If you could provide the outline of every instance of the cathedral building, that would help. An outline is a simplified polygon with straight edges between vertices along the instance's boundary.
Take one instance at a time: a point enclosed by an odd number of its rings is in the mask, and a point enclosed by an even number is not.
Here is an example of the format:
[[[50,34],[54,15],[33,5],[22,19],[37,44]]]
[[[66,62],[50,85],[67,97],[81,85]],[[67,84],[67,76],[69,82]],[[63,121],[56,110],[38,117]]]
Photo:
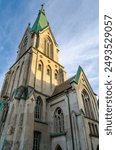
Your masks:
[[[58,46],[50,27],[45,14],[45,11],[42,4],[42,6],[32,27],[28,25],[26,30],[19,45],[17,56],[15,63],[11,66],[9,70],[6,74],[1,92],[0,111],[0,150],[97,150],[99,149],[98,112],[98,108],[96,96],[92,89],[88,80],[81,66],[79,66],[77,72],[74,76],[67,80],[66,77],[66,72],[63,66],[59,63],[58,56],[59,51]]]

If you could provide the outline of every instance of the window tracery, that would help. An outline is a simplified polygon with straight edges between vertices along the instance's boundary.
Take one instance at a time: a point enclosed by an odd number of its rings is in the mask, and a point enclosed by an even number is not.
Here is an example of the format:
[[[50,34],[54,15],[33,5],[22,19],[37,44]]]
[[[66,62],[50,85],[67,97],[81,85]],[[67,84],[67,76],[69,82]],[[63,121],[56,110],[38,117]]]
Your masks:
[[[83,103],[85,111],[85,115],[90,118],[94,118],[91,104],[89,95],[88,94],[85,90],[83,90],[82,95]]]
[[[61,108],[57,108],[54,114],[54,125],[55,131],[56,133],[60,133],[64,132],[64,117],[63,112]]]
[[[35,110],[35,119],[40,119],[41,121],[42,117],[42,101],[40,96],[39,96],[36,101]]]
[[[44,42],[44,51],[45,55],[52,59],[53,59],[53,42],[52,41],[49,37],[45,39]]]

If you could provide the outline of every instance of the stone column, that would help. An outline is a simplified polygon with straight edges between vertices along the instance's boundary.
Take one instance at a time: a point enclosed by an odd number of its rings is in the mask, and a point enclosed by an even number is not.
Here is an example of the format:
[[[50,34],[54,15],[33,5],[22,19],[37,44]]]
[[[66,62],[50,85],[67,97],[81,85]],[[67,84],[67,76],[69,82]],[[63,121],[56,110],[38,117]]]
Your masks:
[[[29,73],[27,85],[32,86],[30,87],[34,87],[35,86],[36,76],[35,77],[36,72],[37,58],[37,51],[33,49],[32,48],[32,52],[31,56],[32,54],[31,58],[31,62],[29,68]]]
[[[85,126],[84,119],[83,115],[78,115],[77,118],[77,125],[79,129],[79,133],[80,143],[81,147],[80,145],[81,149],[82,150],[88,150],[89,149],[86,135],[86,131]]]
[[[76,150],[80,150],[81,149],[80,146],[80,142],[78,129],[78,125],[76,119],[76,115],[74,111],[72,114],[72,122],[73,128],[74,142],[74,149]]]
[[[20,145],[20,142],[21,138],[20,140],[21,137],[23,125],[24,117],[24,112],[25,104],[25,100],[20,100],[18,111],[18,112],[17,116],[18,114],[17,118],[15,131],[14,135],[13,140],[12,150],[18,150]]]
[[[30,99],[26,100],[24,115],[24,118],[23,129],[21,137],[21,141],[20,145],[19,150],[29,150],[33,149],[33,140],[34,124],[34,112],[35,102],[33,98],[28,98]]]

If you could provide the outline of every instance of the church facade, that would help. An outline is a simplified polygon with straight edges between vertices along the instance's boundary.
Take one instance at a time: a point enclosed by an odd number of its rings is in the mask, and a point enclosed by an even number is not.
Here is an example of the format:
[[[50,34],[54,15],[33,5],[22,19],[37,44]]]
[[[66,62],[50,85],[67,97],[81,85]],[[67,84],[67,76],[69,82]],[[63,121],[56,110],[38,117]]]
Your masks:
[[[20,43],[16,61],[9,70],[6,74],[3,85],[1,93],[0,110],[0,150],[99,150],[99,137],[98,106],[96,96],[92,89],[84,72],[82,68],[79,65],[77,72],[74,76],[67,80],[66,77],[66,73],[63,66],[59,63],[58,59],[58,55],[59,49],[49,25],[49,23],[47,20],[43,6],[42,6],[34,23],[32,27],[28,26]]]

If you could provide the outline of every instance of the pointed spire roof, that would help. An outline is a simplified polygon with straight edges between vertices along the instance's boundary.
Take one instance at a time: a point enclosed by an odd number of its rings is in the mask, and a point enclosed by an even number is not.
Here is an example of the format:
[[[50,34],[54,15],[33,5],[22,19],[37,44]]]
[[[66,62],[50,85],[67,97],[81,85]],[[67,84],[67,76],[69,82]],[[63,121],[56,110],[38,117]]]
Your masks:
[[[40,10],[36,19],[31,29],[32,32],[36,32],[36,33],[43,30],[44,29],[49,26],[49,24],[46,17],[43,3],[41,6],[41,10]]]

